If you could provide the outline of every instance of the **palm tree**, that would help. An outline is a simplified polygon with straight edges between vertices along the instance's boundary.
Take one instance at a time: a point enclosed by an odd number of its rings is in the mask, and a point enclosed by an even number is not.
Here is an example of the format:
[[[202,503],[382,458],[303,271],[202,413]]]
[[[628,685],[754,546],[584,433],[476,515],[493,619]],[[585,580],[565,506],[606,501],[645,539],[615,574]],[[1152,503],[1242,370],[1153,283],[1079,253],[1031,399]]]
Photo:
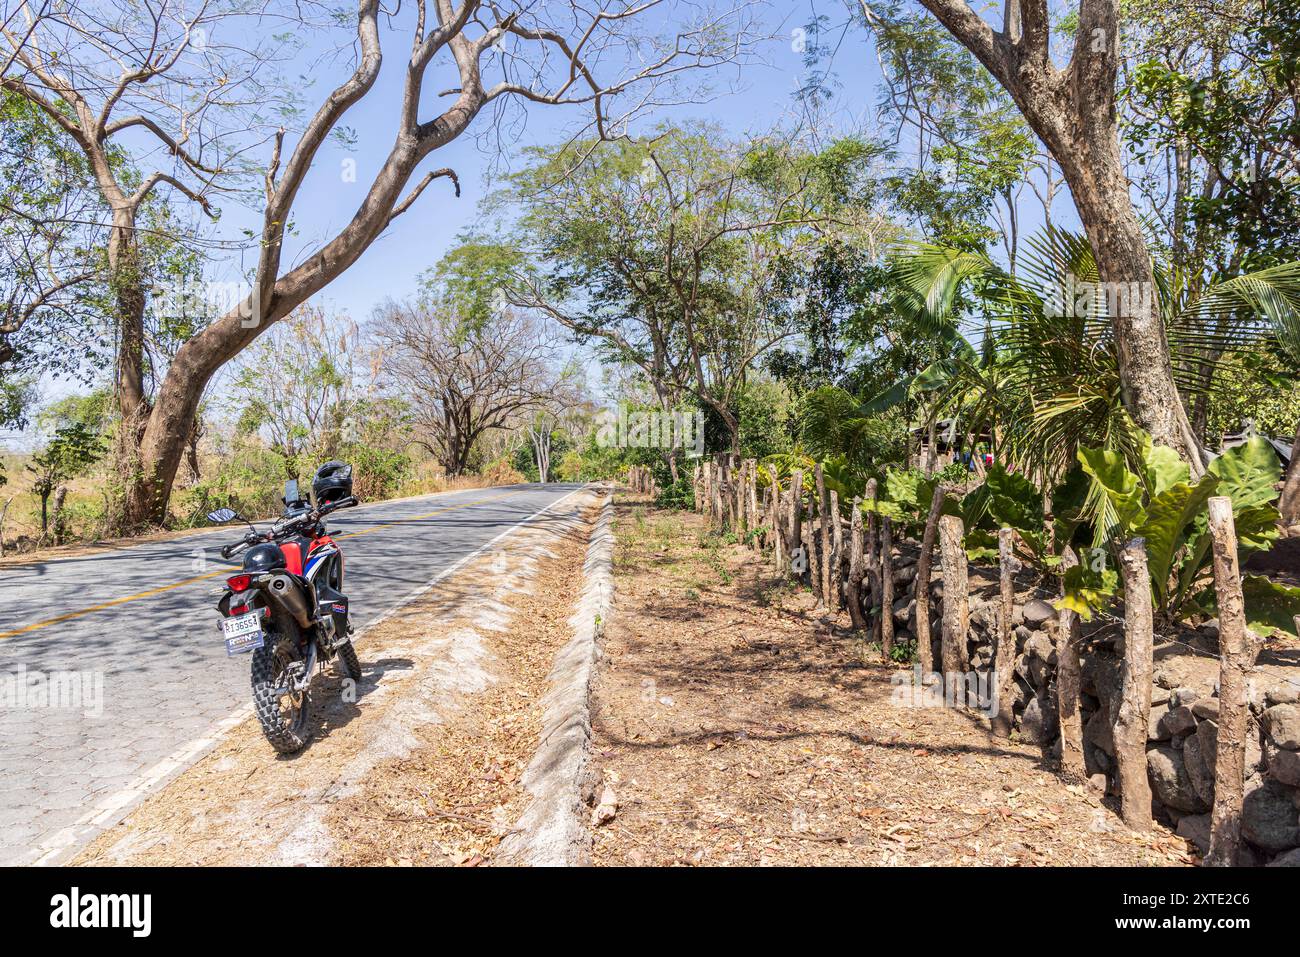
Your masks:
[[[1198,368],[1205,355],[1259,349],[1270,335],[1292,348],[1300,368],[1300,262],[1288,263],[1214,283],[1197,294],[1184,274],[1156,268],[1156,290],[1113,290],[1102,287],[1087,239],[1061,230],[1050,230],[1027,241],[1030,249],[1014,277],[983,255],[919,243],[895,259],[894,276],[936,321],[957,322],[953,311],[959,290],[969,287],[986,326],[982,350],[960,349],[938,369],[927,370],[934,398],[929,415],[963,417],[966,431],[988,429],[1000,458],[1044,479],[1058,480],[1075,462],[1078,447],[1100,447],[1121,451],[1134,462],[1140,435],[1125,409],[1124,392],[1109,315],[1110,309],[1156,307],[1165,318],[1176,378],[1185,400],[1206,393],[1211,386]],[[1203,461],[1192,463],[1194,473],[1203,470]]]

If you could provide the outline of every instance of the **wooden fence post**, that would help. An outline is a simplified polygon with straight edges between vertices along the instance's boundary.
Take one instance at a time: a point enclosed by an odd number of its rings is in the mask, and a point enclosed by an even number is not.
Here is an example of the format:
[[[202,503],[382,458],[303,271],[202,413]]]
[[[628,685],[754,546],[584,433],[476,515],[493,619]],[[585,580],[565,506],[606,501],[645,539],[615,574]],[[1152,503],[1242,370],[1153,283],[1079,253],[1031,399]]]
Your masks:
[[[1058,614],[1058,629],[1056,641],[1057,660],[1058,713],[1062,744],[1061,768],[1065,776],[1082,780],[1086,775],[1082,734],[1082,722],[1079,704],[1081,677],[1080,646],[1081,642],[1081,623],[1077,613],[1063,607]],[[1069,568],[1078,564],[1078,560],[1072,548],[1067,546],[1062,553],[1061,567],[1062,577]]]
[[[790,501],[788,536],[787,540],[789,565],[786,570],[793,580],[798,580],[800,573],[794,570],[794,562],[802,547],[801,537],[802,519],[801,512],[803,477],[802,469],[795,469],[792,473],[791,486],[789,495]],[[806,551],[802,552],[806,559]]]
[[[749,462],[748,503],[750,518],[750,527],[751,531],[760,527],[764,524],[758,501],[758,461],[752,458]],[[762,546],[759,537],[755,535],[752,542],[752,547],[756,552],[761,550]]]
[[[737,460],[735,466],[735,475],[733,509],[733,530],[741,542],[749,530],[747,509],[748,497],[747,487],[748,477],[747,462],[743,460]]]
[[[947,515],[939,519],[940,556],[943,574],[942,633],[942,665],[944,682],[959,686],[964,685],[965,647],[969,630],[969,618],[967,561],[963,543],[964,527],[960,516]],[[955,700],[959,687],[951,687],[948,692]]]
[[[1146,756],[1152,693],[1152,676],[1153,610],[1145,540],[1138,536],[1125,544],[1120,557],[1125,599],[1125,652],[1121,672],[1120,702],[1114,718],[1113,734],[1120,786],[1121,816],[1130,829],[1144,831],[1152,827],[1152,803]]]
[[[817,513],[819,521],[819,560],[816,573],[820,576],[819,594],[828,611],[834,615],[835,609],[830,587],[831,533],[829,518],[830,508],[822,464],[818,462],[814,467],[815,486]]]
[[[936,485],[922,536],[920,553],[918,557],[914,591],[916,598],[915,623],[923,683],[927,681],[934,670],[933,654],[931,645],[930,600],[929,589],[931,578],[932,560],[939,519],[947,491],[940,485]]]
[[[866,541],[866,571],[869,581],[870,602],[873,607],[880,603],[882,594],[881,582],[878,558],[878,515],[872,511],[867,514],[865,535]],[[877,615],[876,619],[869,621],[870,633],[869,637],[871,641],[879,640],[882,631],[881,622],[882,615]],[[877,484],[875,479],[869,479],[866,486],[866,498],[874,504],[877,497]]]
[[[1220,677],[1219,709],[1210,846],[1205,858],[1207,866],[1235,866],[1241,841],[1241,821],[1245,773],[1246,736],[1248,728],[1248,676],[1254,666],[1258,645],[1246,624],[1231,499],[1226,496],[1213,496],[1208,501],[1209,522],[1214,554],[1214,575],[1220,626]]]
[[[838,493],[832,490],[830,494],[831,505],[830,518],[832,526],[832,541],[830,567],[831,571],[829,585],[832,599],[831,604],[832,613],[838,613],[842,603],[843,571],[842,567],[844,543]]]
[[[862,609],[862,598],[861,585],[863,578],[863,566],[864,550],[861,499],[855,496],[852,503],[852,512],[850,522],[850,565],[846,591],[852,627],[858,633],[862,633],[867,625]]]
[[[999,528],[998,543],[1000,570],[1000,596],[994,670],[996,682],[995,697],[997,712],[992,721],[992,732],[1002,737],[1009,737],[1012,732],[1015,643],[1012,625],[1012,618],[1014,602],[1014,557],[1013,553],[1014,533],[1010,527]]]
[[[819,538],[813,514],[812,502],[809,502],[805,518],[803,531],[804,547],[811,588],[820,608],[824,606],[824,601],[821,591],[821,584],[819,550]]]
[[[893,611],[894,589],[892,555],[892,522],[886,515],[881,517],[881,557],[880,561],[881,601],[881,646],[884,657],[887,661],[892,653],[895,633]]]
[[[727,499],[727,475],[723,463],[724,455],[715,455],[714,460],[714,502],[712,502],[712,512],[714,512],[714,524],[718,531],[723,531],[723,527],[725,512],[723,504]]]
[[[782,575],[785,571],[785,529],[783,525],[782,503],[783,493],[779,477],[774,474],[770,490],[770,515],[769,524],[772,530],[770,538],[772,542],[774,566],[777,573]]]

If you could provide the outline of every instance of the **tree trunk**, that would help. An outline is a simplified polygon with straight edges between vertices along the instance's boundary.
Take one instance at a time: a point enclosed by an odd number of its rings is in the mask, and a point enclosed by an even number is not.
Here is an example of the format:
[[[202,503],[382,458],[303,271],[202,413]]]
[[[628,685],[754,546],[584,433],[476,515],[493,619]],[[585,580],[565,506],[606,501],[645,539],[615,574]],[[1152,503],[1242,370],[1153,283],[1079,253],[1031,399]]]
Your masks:
[[[1013,723],[1013,703],[1015,643],[1012,625],[1012,618],[1014,603],[1014,560],[1013,551],[1014,531],[1010,528],[1004,527],[999,530],[998,541],[1000,572],[1000,595],[994,673],[995,680],[994,699],[997,703],[997,711],[992,720],[992,731],[1002,737],[1010,737]]]
[[[147,495],[142,487],[143,467],[141,444],[150,414],[144,388],[144,340],[145,278],[142,272],[136,234],[136,210],[123,202],[113,211],[113,223],[107,247],[107,261],[117,343],[114,372],[114,395],[120,419],[113,450],[114,466],[124,486],[116,531],[129,532],[151,521],[160,522],[163,516],[148,506]],[[189,432],[176,441],[176,457],[178,462]]]
[[[954,701],[964,681],[965,647],[969,631],[969,616],[967,560],[963,543],[964,531],[962,520],[959,516],[948,515],[941,518],[938,525],[943,576],[942,659],[943,678]]]
[[[114,302],[114,316],[117,326],[116,384],[115,397],[122,422],[128,424],[126,440],[136,445],[144,426],[147,413],[144,385],[144,340],[145,278],[142,271],[136,233],[136,210],[124,202],[115,210],[107,250],[109,280]]]
[[[1226,495],[1209,498],[1209,526],[1213,542],[1215,587],[1218,600],[1221,648],[1219,711],[1210,846],[1205,859],[1206,865],[1224,867],[1235,866],[1241,843],[1241,820],[1245,775],[1246,739],[1249,715],[1247,694],[1250,673],[1254,666],[1258,645],[1246,625],[1231,500]]]
[[[1062,745],[1061,768],[1066,777],[1082,780],[1086,775],[1083,747],[1081,715],[1079,705],[1081,678],[1080,646],[1081,640],[1081,625],[1078,613],[1063,608],[1059,613],[1056,645],[1058,664],[1057,671],[1058,711]],[[1062,554],[1061,567],[1062,573],[1079,563],[1073,549],[1067,546]]]
[[[1127,409],[1157,444],[1172,447],[1189,462],[1195,477],[1205,469],[1173,378],[1168,345],[1156,303],[1153,270],[1121,162],[1115,93],[1120,51],[1120,26],[1117,0],[1080,0],[1073,53],[1066,68],[1056,69],[1051,52],[1051,16],[1046,0],[1006,0],[1008,16],[1001,32],[997,32],[963,0],[920,0],[945,27],[972,52],[1008,92],[1026,120],[1059,165],[1072,194],[1102,282],[1138,292],[1138,302],[1152,307],[1116,309],[1111,317],[1123,397]]]
[[[60,484],[54,494],[51,518],[54,545],[63,545],[64,533],[64,507],[68,488]]]
[[[923,680],[927,682],[934,669],[931,635],[929,586],[931,579],[932,560],[939,520],[947,491],[941,486],[936,486],[923,532],[917,566],[914,591],[916,598],[915,622],[919,657]]]
[[[187,444],[186,458],[191,477],[191,482],[196,485],[201,479],[199,453],[199,443],[203,433],[200,417],[196,415],[193,421]]]
[[[1102,130],[1094,130],[1085,155],[1071,157],[1061,164],[1093,252],[1099,275],[1109,290],[1133,291],[1127,308],[1115,308],[1110,315],[1125,406],[1156,443],[1174,448],[1190,465],[1194,479],[1204,474],[1204,458],[1194,439],[1186,411],[1174,383],[1170,353],[1156,299],[1154,275],[1148,249],[1128,192],[1128,181],[1119,159],[1112,104],[1110,123]]]
[[[11,495],[6,501],[2,509],[0,507],[0,558],[4,558],[4,528],[9,507],[14,499]]]
[[[1132,830],[1146,831],[1152,827],[1152,799],[1148,775],[1146,754],[1151,706],[1153,621],[1151,590],[1144,538],[1133,538],[1124,546],[1120,558],[1124,587],[1125,620],[1124,655],[1121,674],[1120,700],[1114,719],[1113,735],[1120,788],[1122,818]]]

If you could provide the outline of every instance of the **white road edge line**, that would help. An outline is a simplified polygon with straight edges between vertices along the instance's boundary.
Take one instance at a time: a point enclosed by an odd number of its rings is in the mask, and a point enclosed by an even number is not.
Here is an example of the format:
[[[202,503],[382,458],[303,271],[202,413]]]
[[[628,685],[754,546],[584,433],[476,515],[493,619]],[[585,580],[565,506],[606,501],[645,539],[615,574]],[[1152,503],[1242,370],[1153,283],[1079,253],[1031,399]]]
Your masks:
[[[154,790],[174,779],[214,748],[236,727],[253,714],[252,704],[245,704],[228,716],[216,722],[205,732],[158,762],[125,787],[102,799],[83,816],[46,839],[35,842],[33,848],[41,852],[31,866],[55,866],[65,863],[93,837],[116,824]],[[402,608],[426,594],[439,583],[491,549],[505,537],[582,492],[590,490],[591,484],[584,484],[505,529],[489,541],[459,559],[414,591],[403,597],[356,633],[354,640],[391,617]]]

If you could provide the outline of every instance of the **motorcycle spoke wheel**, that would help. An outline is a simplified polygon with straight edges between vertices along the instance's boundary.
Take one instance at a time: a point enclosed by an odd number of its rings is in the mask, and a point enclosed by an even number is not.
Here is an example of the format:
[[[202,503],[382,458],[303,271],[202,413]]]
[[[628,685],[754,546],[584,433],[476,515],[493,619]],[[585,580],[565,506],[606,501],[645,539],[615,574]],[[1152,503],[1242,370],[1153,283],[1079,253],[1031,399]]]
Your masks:
[[[306,731],[309,707],[309,696],[306,688],[297,692],[284,692],[301,673],[302,661],[291,654],[289,643],[281,641],[273,647],[264,647],[255,651],[252,666],[252,683],[255,709],[265,737],[278,753],[293,753],[302,749],[307,741]]]

